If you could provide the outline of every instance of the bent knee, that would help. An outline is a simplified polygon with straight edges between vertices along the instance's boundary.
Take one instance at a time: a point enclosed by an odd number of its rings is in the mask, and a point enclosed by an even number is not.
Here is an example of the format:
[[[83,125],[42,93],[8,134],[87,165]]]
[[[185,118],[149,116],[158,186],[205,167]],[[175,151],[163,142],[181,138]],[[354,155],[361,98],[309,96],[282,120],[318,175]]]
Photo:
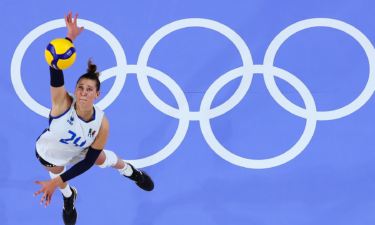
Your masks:
[[[94,163],[97,165],[101,168],[105,168],[114,166],[115,165],[116,165],[118,159],[116,154],[114,152],[107,150],[103,150],[98,158],[98,160]],[[99,159],[100,157],[100,161]]]
[[[66,166],[60,166],[48,167],[43,165],[44,168],[50,172],[54,174],[59,174],[64,171],[65,167]]]

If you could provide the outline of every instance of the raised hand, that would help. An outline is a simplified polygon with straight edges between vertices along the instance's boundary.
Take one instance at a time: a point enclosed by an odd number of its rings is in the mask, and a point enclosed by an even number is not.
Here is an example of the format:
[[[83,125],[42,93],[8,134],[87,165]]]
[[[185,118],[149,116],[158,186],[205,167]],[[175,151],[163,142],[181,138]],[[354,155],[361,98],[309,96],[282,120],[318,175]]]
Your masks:
[[[84,27],[78,28],[77,23],[78,13],[75,14],[74,20],[73,22],[72,16],[72,12],[70,12],[66,15],[64,16],[67,29],[68,29],[68,32],[67,37],[74,41],[77,36],[84,30]]]

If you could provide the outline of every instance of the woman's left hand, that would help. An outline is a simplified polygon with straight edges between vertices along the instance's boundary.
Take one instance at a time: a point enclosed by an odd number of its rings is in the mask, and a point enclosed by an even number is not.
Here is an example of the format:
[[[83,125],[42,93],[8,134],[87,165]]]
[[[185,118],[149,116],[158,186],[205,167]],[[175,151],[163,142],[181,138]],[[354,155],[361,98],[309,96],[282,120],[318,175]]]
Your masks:
[[[32,196],[35,196],[41,193],[45,193],[44,194],[41,200],[40,204],[43,204],[44,199],[45,201],[45,207],[50,204],[52,197],[53,194],[55,190],[58,186],[58,185],[53,178],[53,180],[47,181],[34,181],[35,184],[39,184],[42,185],[42,189],[41,189]]]

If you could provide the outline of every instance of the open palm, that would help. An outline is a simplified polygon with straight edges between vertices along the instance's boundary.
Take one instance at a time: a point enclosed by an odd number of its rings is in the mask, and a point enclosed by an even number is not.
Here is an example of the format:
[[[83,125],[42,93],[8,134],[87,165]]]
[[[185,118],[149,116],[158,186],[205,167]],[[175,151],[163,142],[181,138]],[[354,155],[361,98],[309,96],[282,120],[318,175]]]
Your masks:
[[[78,28],[77,23],[78,13],[75,14],[74,20],[73,22],[72,16],[72,12],[70,12],[66,15],[64,16],[67,29],[68,29],[68,33],[67,37],[74,41],[77,36],[84,30],[84,27]]]

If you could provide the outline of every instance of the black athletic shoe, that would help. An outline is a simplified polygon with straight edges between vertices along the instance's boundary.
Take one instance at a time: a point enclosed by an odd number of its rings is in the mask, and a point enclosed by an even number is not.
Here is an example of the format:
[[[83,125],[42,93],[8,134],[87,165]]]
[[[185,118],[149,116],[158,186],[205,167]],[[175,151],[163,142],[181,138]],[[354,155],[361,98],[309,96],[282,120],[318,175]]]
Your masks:
[[[141,170],[136,169],[135,167],[128,163],[126,164],[130,165],[133,171],[133,174],[130,176],[124,176],[132,180],[142,189],[148,191],[152,191],[154,188],[154,183],[150,176],[145,172]]]
[[[63,218],[65,225],[75,225],[78,217],[77,212],[75,207],[75,203],[77,196],[77,191],[74,187],[70,187],[72,191],[72,195],[68,198],[67,198],[63,196],[64,200],[63,213]]]

